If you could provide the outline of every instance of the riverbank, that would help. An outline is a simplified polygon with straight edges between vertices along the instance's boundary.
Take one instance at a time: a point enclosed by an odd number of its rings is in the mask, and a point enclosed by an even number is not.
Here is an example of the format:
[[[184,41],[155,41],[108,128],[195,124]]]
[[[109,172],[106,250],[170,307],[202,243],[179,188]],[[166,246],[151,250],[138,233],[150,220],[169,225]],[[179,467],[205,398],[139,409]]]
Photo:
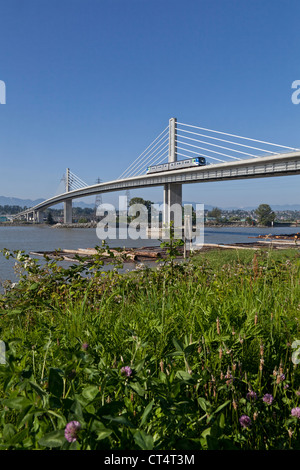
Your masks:
[[[12,222],[4,222],[0,223],[0,227],[25,226],[47,226],[53,228],[65,228],[69,229],[76,228],[97,228],[97,222],[95,221],[88,222],[82,223],[77,222],[69,223],[64,223],[60,222],[52,224],[42,223],[37,224],[32,222],[22,221],[16,221]],[[261,225],[257,224],[253,225],[250,225],[246,223],[238,222],[219,223],[205,222],[203,227],[212,228],[217,228],[215,229],[224,228],[264,228],[274,228],[278,227],[282,228],[287,227],[299,227],[299,223],[276,223],[271,227]],[[118,224],[115,225],[118,227]]]
[[[122,249],[123,248],[105,250],[103,251],[91,248],[65,249],[56,250],[52,251],[30,252],[30,255],[40,257],[47,257],[51,259],[62,260],[72,262],[81,262],[79,261],[89,262],[93,256],[98,255],[99,259],[105,264],[109,263],[111,255],[119,259],[128,263],[134,263],[166,259],[168,255],[168,248],[150,247],[145,246],[140,248]],[[205,252],[213,250],[259,250],[263,248],[267,245],[271,246],[273,250],[278,250],[288,248],[295,249],[299,248],[295,241],[295,237],[285,237],[281,240],[278,236],[271,237],[261,236],[267,241],[262,241],[246,243],[238,243],[230,245],[218,244],[204,244],[200,246],[190,246],[188,243],[187,246],[176,246],[176,259],[184,259],[189,257],[191,253],[197,253],[197,251]],[[300,239],[300,233],[298,238]]]
[[[56,230],[46,224],[40,225],[41,224],[31,225],[3,227],[0,224],[0,249],[15,250],[21,250],[28,254],[31,252],[50,252],[60,249],[78,250],[78,248],[87,248],[102,245],[102,241],[98,238],[96,229],[92,228],[76,228],[68,229],[61,228]],[[277,235],[289,233],[293,234],[296,230],[292,227],[288,228],[282,228],[230,227],[225,227],[215,228],[205,227],[204,232],[204,245],[206,250],[206,245],[224,245],[229,246],[237,244],[248,244],[252,242],[256,243],[260,241],[262,246],[267,240],[249,237],[257,237],[261,235]],[[116,234],[116,239],[107,239],[106,242],[110,248],[116,249],[120,247],[133,248],[155,247],[159,249],[161,243],[159,239],[145,239],[139,238],[134,240],[130,238],[124,239],[120,237],[119,230]],[[14,266],[12,259],[7,260],[2,256],[0,256],[0,283],[10,279],[13,282],[17,282]],[[134,267],[133,262],[128,262],[125,269]],[[59,264],[64,265],[64,261]]]

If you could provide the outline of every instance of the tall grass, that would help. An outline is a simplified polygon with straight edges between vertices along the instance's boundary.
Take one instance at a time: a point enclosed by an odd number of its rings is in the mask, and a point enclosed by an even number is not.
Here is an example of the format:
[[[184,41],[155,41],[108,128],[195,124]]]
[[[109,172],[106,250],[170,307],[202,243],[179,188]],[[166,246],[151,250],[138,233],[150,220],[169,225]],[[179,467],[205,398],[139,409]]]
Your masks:
[[[89,264],[80,263],[67,269],[50,260],[41,266],[22,253],[5,253],[18,261],[22,275],[18,286],[8,287],[0,300],[1,339],[6,343],[7,364],[0,367],[2,405],[0,439],[2,448],[149,449],[225,449],[294,449],[299,448],[299,419],[291,414],[292,409],[298,410],[300,383],[299,368],[293,359],[293,341],[300,339],[299,324],[300,290],[299,281],[300,253],[296,250],[220,251],[198,253],[185,263],[176,263],[173,258],[155,269],[143,268],[120,275],[117,270],[101,272],[101,263],[97,257]],[[78,421],[81,427],[76,440],[72,444],[64,437],[64,429],[70,420]],[[269,404],[263,399],[266,394],[272,395],[273,401]],[[122,372],[124,366],[130,367],[130,375]]]

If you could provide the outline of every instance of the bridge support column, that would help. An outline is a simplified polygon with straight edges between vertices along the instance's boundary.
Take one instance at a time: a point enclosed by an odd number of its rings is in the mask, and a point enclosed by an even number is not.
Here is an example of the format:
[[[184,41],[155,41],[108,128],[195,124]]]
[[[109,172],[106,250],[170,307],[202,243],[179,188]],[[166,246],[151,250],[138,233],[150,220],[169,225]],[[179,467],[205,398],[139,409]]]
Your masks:
[[[182,208],[182,184],[178,183],[168,183],[164,185],[164,198],[163,223],[166,228],[169,228],[171,222],[175,223],[177,222],[174,217],[174,211],[172,211],[172,206],[175,204],[179,204]],[[177,121],[176,117],[169,120],[169,151],[168,162],[177,162],[177,126],[176,128]]]
[[[170,183],[164,185],[164,201],[163,222],[167,228],[170,224],[170,223],[175,221],[174,218],[174,212],[172,211],[172,207],[175,204],[181,205],[179,206],[182,207],[182,184]]]
[[[64,223],[67,224],[72,223],[72,199],[68,199],[68,200],[64,202]]]
[[[44,215],[45,214],[41,211],[37,211],[33,212],[33,219],[34,223],[43,223]]]
[[[42,211],[37,211],[37,222],[39,223],[43,223],[44,219],[44,212]]]

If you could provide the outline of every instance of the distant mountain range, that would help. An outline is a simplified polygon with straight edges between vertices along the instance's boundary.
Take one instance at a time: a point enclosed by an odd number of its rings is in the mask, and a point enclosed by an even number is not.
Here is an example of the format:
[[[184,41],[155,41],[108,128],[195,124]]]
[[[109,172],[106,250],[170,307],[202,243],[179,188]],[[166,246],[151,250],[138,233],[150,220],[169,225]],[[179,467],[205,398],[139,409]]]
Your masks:
[[[4,206],[5,205],[16,205],[22,207],[31,207],[36,205],[44,201],[44,199],[38,199],[34,200],[11,197],[0,196],[0,205]],[[211,210],[216,206],[223,210],[246,210],[250,211],[255,209],[259,206],[255,206],[237,207],[239,206],[222,207],[218,205],[214,206],[205,204],[205,210]],[[271,209],[275,211],[294,210],[300,211],[300,204],[271,205]],[[73,203],[74,207],[89,208],[94,208],[94,204],[88,204],[81,201],[74,201]],[[196,203],[191,201],[184,201],[183,204],[191,204],[195,207]],[[61,208],[64,206],[61,204],[57,204],[55,208]],[[162,204],[162,202],[158,202],[158,204]]]
[[[14,205],[22,207],[32,207],[44,201],[44,199],[38,199],[34,200],[28,199],[23,199],[12,197],[10,197],[0,196],[0,204],[1,206],[8,205],[12,206]],[[94,204],[87,204],[83,202],[79,201],[74,201],[73,205],[76,207],[87,208],[94,208]],[[59,209],[63,207],[63,205],[61,204],[57,204],[55,208]]]

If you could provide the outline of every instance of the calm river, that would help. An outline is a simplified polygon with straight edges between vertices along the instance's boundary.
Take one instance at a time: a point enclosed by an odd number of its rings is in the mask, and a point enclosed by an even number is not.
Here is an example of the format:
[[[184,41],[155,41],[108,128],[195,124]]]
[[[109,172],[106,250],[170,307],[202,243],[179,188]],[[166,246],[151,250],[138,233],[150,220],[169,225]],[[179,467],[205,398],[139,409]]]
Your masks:
[[[64,249],[92,248],[97,245],[101,246],[101,241],[97,236],[95,228],[55,228],[47,226],[23,226],[10,227],[0,226],[0,250],[5,248],[9,250],[23,250],[27,253],[34,251],[51,251],[59,248]],[[248,238],[251,237],[264,234],[271,234],[294,233],[300,231],[300,227],[276,227],[272,228],[242,227],[221,227],[219,228],[205,228],[204,237],[204,243],[229,244],[256,241]],[[159,246],[159,240],[129,240],[109,240],[108,243],[110,247],[128,247]],[[0,282],[8,279],[16,281],[13,268],[14,262],[6,260],[0,252]]]

